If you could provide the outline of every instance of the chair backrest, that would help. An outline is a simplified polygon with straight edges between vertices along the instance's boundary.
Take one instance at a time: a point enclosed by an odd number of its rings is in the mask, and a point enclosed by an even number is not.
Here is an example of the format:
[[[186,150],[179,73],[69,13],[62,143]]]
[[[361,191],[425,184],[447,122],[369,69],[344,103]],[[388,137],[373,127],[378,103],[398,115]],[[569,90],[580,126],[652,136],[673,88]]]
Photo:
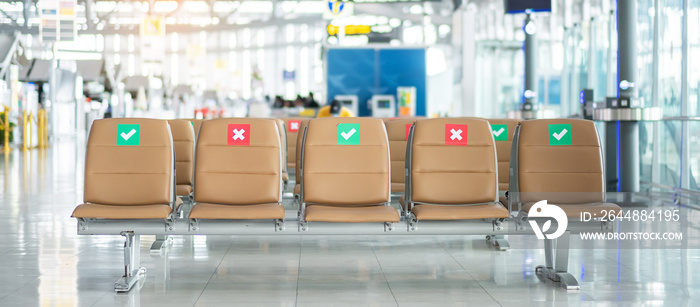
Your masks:
[[[305,203],[314,203],[340,205],[372,204],[388,202],[390,197],[390,168],[388,142],[385,127],[381,119],[373,118],[354,118],[333,117],[315,119],[308,122],[305,132],[302,151],[301,164],[301,200]]]
[[[84,192],[84,203],[90,203],[108,205],[140,205],[167,204],[173,202],[175,190],[173,169],[175,164],[170,128],[166,120],[131,118],[112,118],[94,121],[90,130],[86,152]]]
[[[277,123],[273,119],[233,118],[207,120],[203,122],[197,139],[195,163],[195,186],[194,201],[198,202],[239,205],[269,203],[277,203],[281,201],[282,193],[282,166],[283,160]]]
[[[288,149],[287,141],[288,143],[287,138],[284,120],[277,118],[275,121],[278,127],[278,130],[281,144],[282,156],[283,160],[286,161],[288,160],[287,154],[288,156],[287,147]],[[287,163],[283,163],[283,172],[287,172]]]
[[[301,180],[301,173],[300,169],[301,163],[301,153],[303,138],[303,132],[306,127],[308,123],[311,119],[305,119],[300,122],[299,127],[299,132],[297,136],[295,148],[296,153],[295,154],[295,178],[296,184],[300,184]]]
[[[509,175],[510,155],[514,132],[521,120],[517,119],[488,119],[495,142],[498,161],[498,167],[499,189],[501,191],[507,191],[509,188]]]
[[[194,150],[195,134],[192,122],[188,120],[169,120],[168,122],[171,130],[175,155],[176,167],[176,184],[181,185],[192,185],[193,176]]]
[[[497,202],[498,196],[498,183],[497,162],[494,142],[489,124],[486,120],[473,118],[438,118],[419,120],[414,124],[413,131],[409,137],[407,160],[406,164],[408,171],[406,196],[409,201],[421,203],[444,204],[471,204]]]
[[[405,166],[406,149],[406,145],[410,128],[418,118],[400,118],[398,119],[388,119],[384,120],[387,131],[389,142],[391,157],[391,182],[394,183],[405,184],[405,174],[404,170]]]
[[[289,117],[287,118],[283,118],[286,131],[287,139],[290,140],[296,140],[298,133],[303,131],[301,128],[301,122],[309,118],[297,117]],[[297,142],[287,142],[287,161],[288,167],[294,167],[294,164],[297,160],[296,156],[297,150],[296,151]]]
[[[202,123],[203,122],[207,120],[201,119],[186,119],[189,120],[191,122],[194,130],[195,135],[195,139],[199,134],[199,130]]]
[[[592,121],[579,119],[543,119],[522,121],[516,133],[511,161],[512,174],[516,174],[511,180],[511,189],[516,191],[516,200],[522,203],[533,202],[545,199],[552,203],[563,204],[605,202],[605,180],[604,167],[600,142],[596,127]]]

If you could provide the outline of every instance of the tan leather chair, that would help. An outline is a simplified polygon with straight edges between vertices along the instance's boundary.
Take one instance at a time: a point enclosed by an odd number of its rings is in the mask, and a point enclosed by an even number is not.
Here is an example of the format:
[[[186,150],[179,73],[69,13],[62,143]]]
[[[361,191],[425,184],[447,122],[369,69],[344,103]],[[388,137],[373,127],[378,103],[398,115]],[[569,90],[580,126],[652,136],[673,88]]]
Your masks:
[[[509,182],[509,168],[511,147],[515,130],[521,120],[519,119],[487,119],[492,126],[491,130],[495,140],[498,162],[499,191],[504,192],[508,190]],[[497,130],[494,125],[500,125]]]
[[[192,184],[193,174],[194,152],[195,133],[191,120],[168,120],[172,134],[176,165],[176,195],[181,196],[190,196],[193,190]]]
[[[282,156],[285,161],[288,159],[287,156],[288,155],[287,150],[287,137],[286,133],[285,124],[282,119],[275,119],[278,126],[278,130],[281,143]],[[288,169],[287,163],[283,163],[283,170],[282,177],[285,184],[289,180]]]
[[[202,123],[203,122],[206,120],[202,119],[186,119],[189,120],[191,122],[194,130],[195,136],[196,138],[199,134],[199,130]]]
[[[301,174],[300,169],[301,163],[300,163],[303,138],[303,132],[306,127],[308,123],[311,119],[305,119],[300,122],[299,129],[300,133],[297,134],[295,149],[296,150],[295,157],[295,185],[294,189],[293,194],[300,195],[301,191]]]
[[[295,128],[297,123],[301,123],[301,121],[308,120],[308,118],[298,117],[290,117],[286,118],[283,118],[287,136],[288,140],[296,140],[298,133],[303,131],[300,124],[299,128]],[[297,151],[296,149],[297,143],[293,142],[287,142],[287,169],[295,169],[296,159],[297,161],[296,155]]]
[[[565,211],[568,217],[578,219],[581,212],[598,213],[602,210],[611,210],[618,213],[621,208],[615,204],[605,202],[605,177],[601,146],[596,127],[592,121],[579,119],[542,119],[524,121],[518,126],[511,156],[511,167],[515,177],[511,178],[509,196],[510,206],[514,211],[521,204],[521,213],[527,213],[534,203],[541,200],[547,200],[549,204],[556,204]],[[550,132],[550,125],[562,125],[571,125],[566,133],[570,134],[571,145],[552,145],[553,137],[549,135],[553,133],[562,138],[563,130]]]
[[[400,218],[397,210],[389,205],[390,195],[390,165],[387,135],[382,120],[375,118],[354,118],[333,117],[315,119],[307,123],[301,156],[301,199],[300,214],[301,222],[398,222]],[[355,137],[360,137],[357,145],[339,145],[341,138],[349,135],[349,140],[355,141]],[[358,129],[341,126],[341,124],[356,124]]]
[[[196,145],[194,205],[189,215],[189,219],[284,219],[284,210],[282,206],[282,168],[283,160],[277,123],[273,119],[225,118],[208,120],[202,123]],[[237,131],[246,130],[242,134],[243,138],[236,138],[236,134],[232,134],[230,125],[244,125],[232,127]]]
[[[405,187],[405,176],[404,169],[405,165],[406,145],[410,127],[418,118],[402,118],[400,119],[385,119],[384,121],[387,131],[389,142],[391,157],[391,192],[395,194],[403,194]]]
[[[405,199],[407,208],[417,221],[424,220],[457,220],[495,218],[500,219],[509,217],[509,211],[498,202],[498,178],[495,145],[488,122],[482,119],[468,118],[437,118],[417,121],[409,138],[406,164],[407,172]],[[450,125],[459,125],[452,129]],[[449,140],[455,144],[446,144]],[[459,133],[450,132],[456,129]]]
[[[169,125],[165,120],[129,118],[112,118],[94,121],[91,128],[86,151],[84,190],[84,203],[76,207],[71,216],[77,218],[120,219],[170,219],[173,211],[175,196],[175,185],[173,148]],[[138,131],[117,130],[121,125],[138,125]],[[119,138],[130,140],[130,145],[117,145]],[[133,139],[138,139],[138,145],[134,145]]]
[[[596,127],[592,121],[579,119],[543,119],[523,121],[516,130],[511,153],[510,178],[508,198],[510,210],[519,209],[517,223],[536,222],[540,214],[528,212],[533,208],[542,209],[542,204],[535,206],[538,201],[546,200],[548,205],[556,205],[569,218],[569,228],[572,223],[580,223],[580,215],[585,211],[595,216],[604,210],[609,214],[617,214],[621,212],[621,208],[615,204],[606,202],[604,166],[601,147]],[[565,289],[579,289],[578,281],[568,271],[568,264],[570,232],[565,228],[558,238],[544,238],[545,264],[538,266],[535,271],[537,276],[561,283]],[[609,229],[603,223],[590,222],[589,231],[597,232]]]

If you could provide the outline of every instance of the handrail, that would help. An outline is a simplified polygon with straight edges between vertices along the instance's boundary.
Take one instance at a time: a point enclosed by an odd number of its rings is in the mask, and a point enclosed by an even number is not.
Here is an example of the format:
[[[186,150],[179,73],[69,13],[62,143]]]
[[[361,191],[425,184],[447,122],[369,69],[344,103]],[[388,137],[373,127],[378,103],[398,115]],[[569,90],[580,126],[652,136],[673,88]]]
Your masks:
[[[700,121],[700,117],[696,116],[692,117],[687,117],[679,116],[677,117],[665,117],[661,120],[666,121]]]
[[[641,184],[649,185],[649,186],[662,188],[679,192],[700,196],[700,191],[692,190],[663,184],[646,181],[640,181]]]

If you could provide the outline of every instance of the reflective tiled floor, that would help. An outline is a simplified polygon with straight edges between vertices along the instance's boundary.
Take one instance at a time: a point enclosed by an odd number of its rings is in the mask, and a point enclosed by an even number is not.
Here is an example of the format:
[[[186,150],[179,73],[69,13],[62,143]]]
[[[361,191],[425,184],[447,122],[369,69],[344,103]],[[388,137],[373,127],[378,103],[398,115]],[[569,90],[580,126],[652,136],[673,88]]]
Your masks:
[[[634,306],[647,305],[700,306],[700,251],[696,249],[587,249],[574,246],[571,252],[570,271],[581,283],[581,291],[568,291],[540,281],[534,274],[534,267],[545,262],[540,242],[522,237],[510,237],[512,245],[530,246],[531,249],[516,248],[503,252],[488,245],[482,236],[359,236],[262,236],[174,236],[171,249],[155,253],[148,251],[154,237],[144,236],[141,243],[142,265],[148,269],[145,279],[126,295],[113,292],[113,284],[123,272],[123,238],[116,236],[77,236],[76,221],[70,218],[71,211],[82,197],[83,143],[63,139],[48,151],[24,154],[18,151],[0,157],[0,269],[0,306],[72,305],[89,306],[331,306],[563,306],[616,305]],[[698,212],[686,210],[682,213],[696,217]],[[697,234],[697,222],[690,227]]]

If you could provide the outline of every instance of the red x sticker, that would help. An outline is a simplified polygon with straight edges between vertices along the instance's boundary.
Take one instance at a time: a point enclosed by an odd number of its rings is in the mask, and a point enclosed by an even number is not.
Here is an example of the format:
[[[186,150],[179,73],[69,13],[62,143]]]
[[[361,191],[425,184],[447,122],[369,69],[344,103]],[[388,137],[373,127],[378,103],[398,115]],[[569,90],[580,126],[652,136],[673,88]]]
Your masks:
[[[291,132],[298,132],[299,130],[301,121],[297,120],[293,120],[288,122],[288,131]]]
[[[228,124],[227,143],[229,145],[250,146],[250,124]]]
[[[450,124],[445,124],[445,145],[456,145],[467,146],[467,131],[468,125]]]

